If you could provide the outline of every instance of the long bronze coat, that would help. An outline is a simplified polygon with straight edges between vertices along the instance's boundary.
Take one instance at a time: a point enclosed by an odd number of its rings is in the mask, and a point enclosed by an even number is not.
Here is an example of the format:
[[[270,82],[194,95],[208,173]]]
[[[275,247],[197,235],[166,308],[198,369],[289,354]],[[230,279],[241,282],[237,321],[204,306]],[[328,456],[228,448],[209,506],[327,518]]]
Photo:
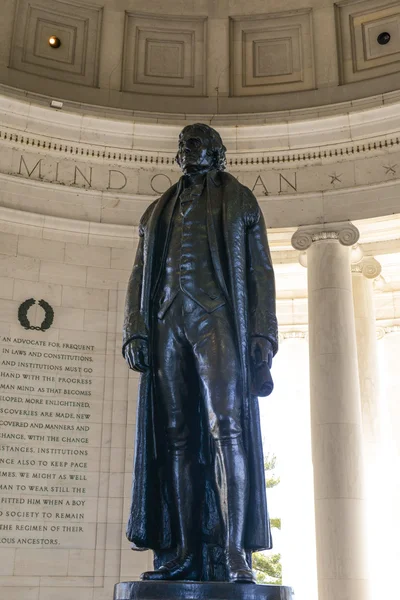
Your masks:
[[[266,500],[263,455],[257,394],[252,377],[249,353],[250,336],[264,336],[270,340],[276,353],[277,347],[277,325],[275,313],[275,285],[264,220],[256,199],[251,191],[226,172],[212,171],[207,174],[206,183],[200,201],[206,206],[208,236],[214,269],[221,289],[233,314],[241,364],[241,378],[243,386],[243,406],[242,411],[244,443],[248,464],[249,486],[249,505],[245,533],[245,550],[253,551],[272,547]],[[174,547],[174,535],[170,517],[170,504],[166,473],[166,453],[164,434],[153,395],[153,381],[151,369],[141,376],[138,403],[136,443],[131,509],[126,536],[138,548],[150,548],[159,554]],[[176,198],[181,188],[182,179],[148,207],[141,220],[139,230],[140,237],[134,266],[128,287],[124,326],[124,346],[137,336],[149,340],[150,348],[153,323],[152,296],[162,263],[165,241],[156,236],[161,214]],[[198,479],[203,482],[201,520],[203,543],[212,544],[222,543],[217,505],[213,489],[212,448],[206,427],[202,423],[196,459],[200,469]],[[222,214],[222,222],[216,222],[216,213]]]

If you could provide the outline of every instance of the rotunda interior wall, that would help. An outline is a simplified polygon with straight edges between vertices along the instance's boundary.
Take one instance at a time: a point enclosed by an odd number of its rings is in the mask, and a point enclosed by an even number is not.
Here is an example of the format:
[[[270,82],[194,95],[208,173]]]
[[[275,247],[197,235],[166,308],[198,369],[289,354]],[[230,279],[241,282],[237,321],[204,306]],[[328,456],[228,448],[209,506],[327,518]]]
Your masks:
[[[354,221],[360,229],[365,255],[387,256],[387,269],[399,250],[399,204],[400,124],[398,104],[393,103],[356,112],[292,120],[288,114],[286,121],[255,125],[231,116],[217,125],[227,146],[227,169],[255,193],[265,214],[277,276],[278,301],[281,326],[305,325],[307,321],[306,299],[307,295],[306,270],[298,264],[298,253],[291,247],[290,238],[297,226],[348,220]],[[147,205],[179,179],[180,172],[174,161],[177,139],[182,126],[194,120],[203,120],[204,114],[189,118],[178,114],[171,123],[166,115],[147,115],[129,119],[127,114],[88,115],[85,108],[69,103],[66,108],[53,110],[47,97],[24,98],[16,91],[3,86],[0,98],[0,208],[7,219],[40,218],[45,223],[55,223],[66,239],[88,229],[107,239],[109,229],[113,236],[129,237],[136,246],[136,227]],[[390,281],[380,282],[377,302],[384,312],[389,297],[398,292],[396,267],[391,267]],[[398,318],[388,310],[380,318]],[[131,254],[125,258],[127,265],[134,258]]]
[[[120,353],[124,298],[138,239],[137,226],[146,206],[178,180],[180,173],[174,161],[178,134],[185,124],[202,121],[218,128],[227,147],[228,170],[255,193],[265,214],[276,277],[278,316],[281,340],[308,337],[307,268],[290,241],[297,227],[351,220],[359,230],[362,253],[381,262],[382,271],[373,284],[378,336],[400,330],[400,92],[400,8],[387,0],[289,0],[284,6],[276,0],[166,1],[120,0],[34,0],[3,0],[0,23],[0,345],[4,386],[21,377],[30,386],[17,395],[2,395],[2,407],[11,408],[4,432],[15,435],[38,422],[37,416],[18,413],[20,406],[30,411],[33,398],[46,434],[38,429],[13,447],[7,460],[26,460],[22,448],[29,447],[33,462],[24,470],[16,462],[3,471],[5,498],[28,501],[23,479],[53,480],[65,475],[67,483],[33,487],[30,494],[46,512],[8,511],[0,542],[0,585],[13,595],[45,600],[61,590],[64,599],[101,600],[111,597],[113,585],[122,578],[136,578],[151,565],[150,553],[132,553],[123,533],[129,502],[133,448],[131,434],[134,425],[138,376],[127,370]],[[86,461],[46,462],[41,455],[63,452],[65,456],[76,448],[86,452]],[[65,368],[85,360],[93,372],[74,376]],[[390,34],[390,43],[382,45],[376,40],[384,27]],[[47,45],[49,34],[59,36],[61,44],[58,50]],[[74,499],[83,508],[72,516],[66,506]],[[68,403],[62,412],[56,412],[57,393]],[[44,309],[46,320],[53,310],[51,327],[41,330]],[[50,107],[53,99],[60,100],[59,108]],[[87,400],[84,412],[76,400]],[[40,337],[42,347],[32,347]]]
[[[12,90],[2,89],[0,100],[0,171],[3,182],[0,205],[56,216],[93,221],[136,225],[147,204],[179,179],[180,173],[174,160],[178,133],[186,123],[201,119],[204,115],[193,115],[192,119],[176,116],[173,123],[150,117],[145,123],[145,116],[135,119],[89,116],[77,107],[59,110],[50,109],[50,99],[40,105],[31,99],[16,97]],[[400,128],[398,104],[394,103],[356,113],[333,116],[258,125],[231,122],[218,126],[228,149],[228,170],[256,194],[265,213],[268,227],[273,229],[325,222],[374,218],[398,213],[400,148]]]

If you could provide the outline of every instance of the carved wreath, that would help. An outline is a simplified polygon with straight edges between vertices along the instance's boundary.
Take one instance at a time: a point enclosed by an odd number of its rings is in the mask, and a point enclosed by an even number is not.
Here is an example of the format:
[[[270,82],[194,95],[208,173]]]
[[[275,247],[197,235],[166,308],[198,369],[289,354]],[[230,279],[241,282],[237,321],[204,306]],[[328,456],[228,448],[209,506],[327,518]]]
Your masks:
[[[42,298],[38,303],[43,309],[45,313],[45,318],[40,326],[33,326],[31,325],[27,315],[28,311],[36,302],[36,300],[32,298],[25,300],[19,307],[18,312],[18,319],[22,327],[28,330],[44,331],[50,328],[53,322],[54,318],[54,312],[52,307],[45,301]]]

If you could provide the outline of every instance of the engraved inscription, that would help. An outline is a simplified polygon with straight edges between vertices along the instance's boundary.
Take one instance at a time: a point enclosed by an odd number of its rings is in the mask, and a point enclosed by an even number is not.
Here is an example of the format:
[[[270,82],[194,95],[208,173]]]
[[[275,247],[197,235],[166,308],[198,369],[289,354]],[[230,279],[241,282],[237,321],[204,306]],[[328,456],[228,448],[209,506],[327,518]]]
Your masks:
[[[99,453],[102,406],[103,365],[94,345],[65,343],[46,340],[2,336],[0,340],[0,546],[69,547],[94,547],[96,530],[93,515],[96,515],[97,493],[99,481]]]

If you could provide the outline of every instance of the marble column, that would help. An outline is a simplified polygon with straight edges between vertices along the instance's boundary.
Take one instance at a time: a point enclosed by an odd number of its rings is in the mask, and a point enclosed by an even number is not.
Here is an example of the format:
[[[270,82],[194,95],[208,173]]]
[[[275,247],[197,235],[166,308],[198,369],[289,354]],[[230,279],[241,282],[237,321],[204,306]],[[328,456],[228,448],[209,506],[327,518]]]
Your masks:
[[[385,399],[385,407],[387,411],[387,420],[385,430],[387,446],[392,456],[396,458],[400,467],[400,410],[399,393],[400,379],[399,366],[400,344],[400,324],[395,323],[382,327],[378,327],[378,335],[382,349],[382,378],[384,382],[383,394]],[[400,469],[398,475],[400,481]]]
[[[315,537],[315,520],[313,494],[313,474],[311,445],[308,342],[306,329],[299,330],[297,327],[291,330],[280,328],[279,341],[279,352],[274,360],[274,375],[277,384],[274,391],[272,414],[270,418],[271,428],[277,425],[277,413],[281,424],[280,430],[285,429],[285,436],[278,435],[276,443],[277,471],[281,476],[278,488],[279,498],[279,510],[275,513],[281,517],[280,541],[281,545],[283,584],[293,586],[296,599],[318,600]],[[299,560],[299,556],[307,556],[307,561]],[[278,385],[280,380],[285,380],[285,386]],[[292,501],[295,489],[296,501]],[[291,444],[286,443],[288,439],[293,440]],[[289,367],[291,377],[287,377]]]
[[[363,434],[366,486],[366,506],[369,514],[379,514],[385,504],[385,514],[391,514],[391,507],[388,501],[390,488],[388,474],[385,468],[387,461],[387,455],[383,446],[381,430],[382,420],[382,409],[380,405],[378,357],[375,312],[373,290],[373,280],[381,274],[381,264],[372,257],[363,257],[362,248],[358,245],[353,249],[352,256],[357,262],[351,266],[356,334]],[[381,573],[387,569],[389,565],[388,557],[380,549],[386,546],[387,534],[378,519],[372,519],[369,523],[368,532],[369,540],[373,543],[368,544],[371,569],[369,578],[374,598],[379,597],[383,590]],[[379,479],[379,486],[375,485]]]
[[[309,321],[310,389],[312,449],[313,457],[318,586],[319,600],[366,600],[370,597],[367,576],[364,510],[362,426],[355,327],[350,266],[350,248],[358,241],[359,233],[355,226],[348,222],[342,222],[299,228],[292,237],[292,245],[298,250],[307,252]]]
[[[376,560],[373,564],[375,579],[380,583],[375,586],[376,592],[375,597],[389,598],[393,593],[390,589],[390,582],[396,581],[398,576],[398,566],[400,562],[400,547],[398,541],[400,537],[400,516],[399,512],[400,498],[400,414],[399,391],[400,379],[399,366],[400,344],[400,324],[393,323],[378,327],[378,342],[382,391],[382,442],[381,464],[377,465],[375,481],[370,482],[375,491],[373,509],[375,514],[384,516],[384,525],[378,517],[379,528],[379,536],[376,540],[377,547]],[[387,575],[382,578],[383,571]],[[382,553],[382,547],[387,550]]]
[[[374,462],[380,450],[381,433],[379,399],[379,388],[377,342],[375,312],[373,293],[373,280],[381,274],[381,264],[372,257],[365,257],[351,266],[356,335],[357,342],[358,364],[363,432],[366,467]]]

